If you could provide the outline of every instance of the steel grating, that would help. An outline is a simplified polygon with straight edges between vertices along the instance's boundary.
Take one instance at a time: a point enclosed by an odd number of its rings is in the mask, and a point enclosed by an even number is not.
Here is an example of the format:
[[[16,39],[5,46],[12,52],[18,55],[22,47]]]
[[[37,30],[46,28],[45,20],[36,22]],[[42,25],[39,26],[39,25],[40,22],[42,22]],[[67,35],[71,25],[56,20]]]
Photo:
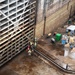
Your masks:
[[[0,3],[0,66],[4,65],[5,63],[11,59],[16,55],[18,54],[26,48],[28,43],[29,42],[27,37],[26,36],[26,35],[30,37],[30,39],[33,39],[34,35],[34,31],[35,19],[36,13],[35,15],[36,11],[36,1],[30,2],[30,0],[1,0]]]

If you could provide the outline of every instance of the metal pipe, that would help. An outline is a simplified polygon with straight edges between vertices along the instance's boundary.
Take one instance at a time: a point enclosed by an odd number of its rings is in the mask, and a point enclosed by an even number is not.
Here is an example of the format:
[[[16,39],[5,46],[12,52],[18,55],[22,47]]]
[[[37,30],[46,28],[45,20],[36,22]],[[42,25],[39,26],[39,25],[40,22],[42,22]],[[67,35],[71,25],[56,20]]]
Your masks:
[[[66,73],[73,74],[75,74],[75,71],[73,70],[68,70],[64,68],[57,63],[55,61],[51,56],[49,57],[50,56],[45,56],[47,55],[41,52],[39,52],[39,51],[34,49],[34,52],[41,56],[42,57],[46,60],[48,61],[57,67],[57,68]]]
[[[46,23],[46,1],[48,0],[44,0],[44,7],[43,11],[44,21],[43,31],[43,35],[45,35],[45,31]]]
[[[35,37],[36,32],[35,34],[36,31],[36,26],[37,18],[37,14],[38,10],[37,12],[38,8],[38,0],[36,0],[36,5],[35,12],[36,10],[35,15],[35,20],[34,31],[34,39]]]

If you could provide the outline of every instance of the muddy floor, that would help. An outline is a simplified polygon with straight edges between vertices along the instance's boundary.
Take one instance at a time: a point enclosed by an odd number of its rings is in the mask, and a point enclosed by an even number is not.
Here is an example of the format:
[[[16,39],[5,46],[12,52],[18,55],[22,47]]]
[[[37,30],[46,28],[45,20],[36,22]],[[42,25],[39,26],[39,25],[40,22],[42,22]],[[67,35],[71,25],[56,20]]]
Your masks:
[[[13,59],[1,68],[0,69],[0,75],[64,75],[62,73],[55,69],[50,65],[46,63],[36,56],[34,55],[30,56],[32,57],[29,56],[24,52],[22,53],[15,58]]]

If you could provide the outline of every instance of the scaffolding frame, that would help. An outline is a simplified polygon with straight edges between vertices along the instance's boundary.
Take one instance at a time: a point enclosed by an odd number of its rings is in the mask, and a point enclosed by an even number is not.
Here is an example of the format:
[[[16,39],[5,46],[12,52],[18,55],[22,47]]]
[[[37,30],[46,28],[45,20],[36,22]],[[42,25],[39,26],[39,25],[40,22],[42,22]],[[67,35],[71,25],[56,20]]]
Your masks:
[[[31,39],[33,40],[34,36],[35,21],[36,17],[35,19],[36,15],[36,1],[30,2],[30,0],[2,0],[0,3],[1,4],[0,9],[0,67],[10,60],[15,56],[24,50],[25,50],[25,49],[27,46],[29,42],[28,38],[25,36],[27,36]]]

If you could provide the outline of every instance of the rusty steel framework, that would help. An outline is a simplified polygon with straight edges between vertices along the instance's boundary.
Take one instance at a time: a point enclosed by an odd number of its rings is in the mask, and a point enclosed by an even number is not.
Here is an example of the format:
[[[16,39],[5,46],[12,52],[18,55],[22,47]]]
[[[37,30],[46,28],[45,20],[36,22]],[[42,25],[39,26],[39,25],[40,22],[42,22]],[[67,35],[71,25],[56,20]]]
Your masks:
[[[35,20],[36,18],[35,19],[36,15],[36,1],[32,1],[32,2],[29,0],[0,0],[0,66],[4,65],[4,64],[18,54],[26,48],[28,43],[29,42],[27,37],[26,36],[30,37],[30,39],[33,39],[34,35]]]

